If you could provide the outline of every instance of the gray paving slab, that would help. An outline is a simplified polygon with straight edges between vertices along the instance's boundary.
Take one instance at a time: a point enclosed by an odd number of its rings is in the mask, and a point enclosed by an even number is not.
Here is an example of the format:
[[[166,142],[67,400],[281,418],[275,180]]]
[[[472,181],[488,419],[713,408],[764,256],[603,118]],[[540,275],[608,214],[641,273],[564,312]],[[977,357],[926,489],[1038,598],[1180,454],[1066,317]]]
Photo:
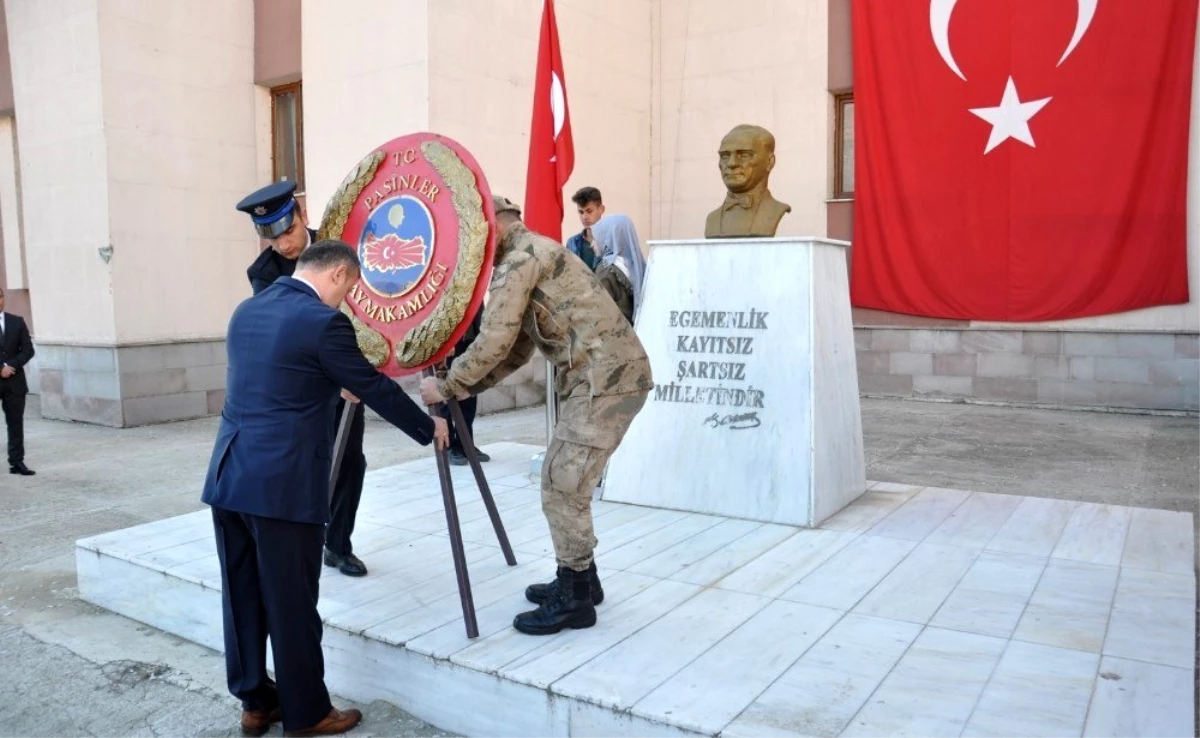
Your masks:
[[[6,668],[0,671],[0,693],[21,695],[19,699],[0,701],[0,735],[115,735],[148,734],[218,735],[235,725],[236,707],[224,692],[222,659],[217,654],[87,605],[77,598],[73,546],[78,538],[202,509],[197,497],[217,423],[213,418],[123,430],[42,420],[34,397],[26,413],[28,461],[40,473],[34,478],[0,477],[0,624]],[[1200,504],[1200,438],[1196,419],[863,399],[863,419],[869,478],[881,481],[999,493],[1019,491],[1030,496],[1198,513]],[[187,681],[147,680],[160,697],[120,700],[97,684],[123,660],[168,664]],[[478,419],[480,441],[544,442],[544,412],[537,408]],[[393,465],[425,454],[380,420],[367,423],[366,454],[373,470]],[[370,705],[364,734],[436,734],[436,728],[404,722],[399,713],[381,703]],[[161,696],[195,719],[161,728],[143,727]],[[63,719],[50,726],[38,717],[44,704],[81,705],[81,710],[59,709]],[[1093,560],[1085,541],[1052,553],[1053,558]],[[229,725],[204,722],[211,702]],[[109,709],[122,720],[90,723],[91,716]],[[1065,531],[1086,511],[1076,507]]]

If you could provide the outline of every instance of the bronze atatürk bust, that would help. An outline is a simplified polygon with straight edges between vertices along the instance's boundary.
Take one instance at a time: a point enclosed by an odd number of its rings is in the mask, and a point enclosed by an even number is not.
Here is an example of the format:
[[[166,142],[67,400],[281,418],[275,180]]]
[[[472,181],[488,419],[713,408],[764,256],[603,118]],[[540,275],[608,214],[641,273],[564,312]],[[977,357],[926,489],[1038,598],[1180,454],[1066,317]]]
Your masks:
[[[705,238],[749,237],[754,236],[773,237],[784,214],[790,212],[791,207],[774,199],[767,188],[769,175],[775,163],[775,138],[769,131],[758,126],[738,125],[722,139],[719,151],[719,168],[728,192],[724,203],[706,217]]]

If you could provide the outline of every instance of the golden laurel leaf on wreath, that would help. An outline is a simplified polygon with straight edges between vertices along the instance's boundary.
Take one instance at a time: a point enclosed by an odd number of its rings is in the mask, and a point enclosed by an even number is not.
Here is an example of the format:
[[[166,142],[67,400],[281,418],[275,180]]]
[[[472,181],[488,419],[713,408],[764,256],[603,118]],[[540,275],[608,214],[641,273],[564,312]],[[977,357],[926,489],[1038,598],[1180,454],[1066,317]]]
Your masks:
[[[384,151],[375,151],[360,161],[341,183],[328,203],[316,239],[339,238],[343,231],[351,210],[361,192],[374,177],[379,166],[385,158]],[[350,318],[354,328],[358,345],[364,356],[376,368],[382,367],[388,360],[389,346],[384,336],[362,322],[349,308],[344,301],[339,309]]]
[[[354,328],[359,349],[372,366],[378,369],[387,363],[389,354],[389,346],[384,336],[363,323],[350,309],[347,303],[343,302],[340,307],[340,311],[349,317]]]
[[[488,225],[483,208],[483,199],[477,187],[474,175],[451,148],[437,141],[425,141],[420,146],[427,160],[439,173],[452,194],[452,200],[459,222],[459,249],[455,270],[438,305],[421,324],[410,330],[395,348],[396,359],[401,366],[410,367],[420,365],[438,352],[450,338],[454,330],[462,321],[471,302],[486,250],[488,234]]]

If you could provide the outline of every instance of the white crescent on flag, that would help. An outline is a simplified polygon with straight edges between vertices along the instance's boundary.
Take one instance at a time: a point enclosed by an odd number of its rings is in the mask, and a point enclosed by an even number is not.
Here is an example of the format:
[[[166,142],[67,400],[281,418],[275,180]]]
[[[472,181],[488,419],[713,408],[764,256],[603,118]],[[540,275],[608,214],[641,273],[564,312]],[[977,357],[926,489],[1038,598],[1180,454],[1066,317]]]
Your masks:
[[[942,59],[956,75],[965,81],[965,77],[954,58],[949,39],[949,23],[957,0],[931,0],[930,11],[930,22],[934,43]]]
[[[553,137],[556,142],[565,122],[565,95],[561,81],[557,73],[552,70],[551,75],[550,102],[553,119]],[[550,158],[550,162],[555,162],[558,156],[555,155]]]
[[[562,83],[557,73],[553,71],[551,73],[551,80],[550,101],[554,124],[553,128],[554,134],[556,141],[565,123],[565,112],[566,108],[565,95]]]
[[[958,0],[930,0],[930,27],[935,46],[946,65],[962,80],[966,80],[953,55],[949,38],[949,26],[954,8]],[[1077,0],[1078,6],[1076,26],[1072,38],[1058,63],[1059,67],[1076,48],[1088,30],[1097,10],[1098,0]]]
[[[1058,63],[1058,67],[1062,64],[1078,45],[1087,31],[1094,17],[1098,4],[1098,0],[1079,0],[1079,6],[1075,30],[1072,38],[1068,46]]]

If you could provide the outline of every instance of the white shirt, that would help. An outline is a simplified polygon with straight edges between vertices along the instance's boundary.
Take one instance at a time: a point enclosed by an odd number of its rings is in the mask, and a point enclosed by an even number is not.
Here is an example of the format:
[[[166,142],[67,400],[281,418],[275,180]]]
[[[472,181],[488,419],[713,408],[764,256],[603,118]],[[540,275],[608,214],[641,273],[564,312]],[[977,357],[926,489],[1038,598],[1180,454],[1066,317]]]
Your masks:
[[[316,295],[318,299],[322,299],[320,291],[316,288],[314,284],[304,278],[299,276],[293,275],[293,279],[299,281],[309,287]]]

